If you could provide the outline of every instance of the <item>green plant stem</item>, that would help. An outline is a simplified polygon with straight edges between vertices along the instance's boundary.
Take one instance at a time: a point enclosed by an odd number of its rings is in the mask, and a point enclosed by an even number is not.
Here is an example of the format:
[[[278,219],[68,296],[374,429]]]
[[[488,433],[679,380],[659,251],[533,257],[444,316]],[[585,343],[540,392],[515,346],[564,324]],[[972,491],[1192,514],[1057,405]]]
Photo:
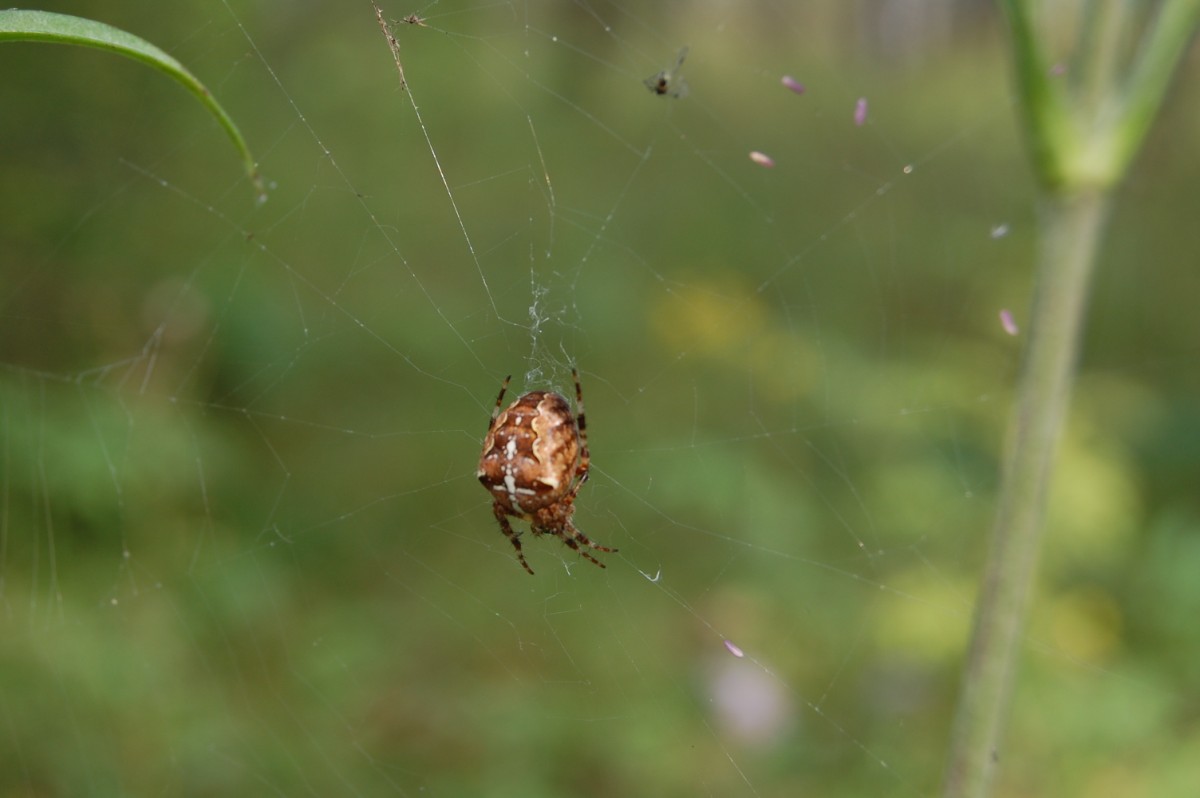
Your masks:
[[[979,798],[988,794],[1009,706],[1040,545],[1047,490],[1070,397],[1076,359],[1095,256],[1109,205],[1108,192],[1100,188],[1047,197],[1041,210],[1037,286],[1001,480],[999,502],[967,663],[944,784],[944,798]]]
[[[950,747],[943,792],[944,798],[985,798],[989,793],[1008,714],[1040,546],[1047,492],[1070,397],[1090,278],[1113,187],[1123,178],[1165,96],[1172,75],[1200,25],[1200,0],[1162,0],[1127,65],[1120,57],[1134,7],[1121,0],[1088,0],[1074,64],[1079,74],[1064,79],[1053,71],[1035,23],[1034,0],[997,0],[1008,22],[1018,92],[1035,172],[1043,190],[1034,301],[1005,457],[997,510]]]

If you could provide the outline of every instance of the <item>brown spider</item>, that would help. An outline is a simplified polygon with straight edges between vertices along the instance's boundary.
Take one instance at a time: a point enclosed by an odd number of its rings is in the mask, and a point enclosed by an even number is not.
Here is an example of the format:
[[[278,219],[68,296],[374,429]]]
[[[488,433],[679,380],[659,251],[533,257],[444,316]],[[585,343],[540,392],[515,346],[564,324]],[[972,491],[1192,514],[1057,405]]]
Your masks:
[[[534,391],[524,394],[502,411],[502,404],[511,376],[504,379],[483,444],[477,477],[493,498],[493,512],[503,532],[516,549],[519,561],[530,574],[534,573],[524,557],[518,533],[513,530],[508,515],[528,521],[533,535],[551,534],[600,568],[606,566],[579,545],[603,552],[614,552],[618,550],[594,543],[573,525],[574,499],[588,478],[590,463],[582,393],[577,371],[572,369],[575,386],[577,414],[573,415],[567,399],[556,392]]]

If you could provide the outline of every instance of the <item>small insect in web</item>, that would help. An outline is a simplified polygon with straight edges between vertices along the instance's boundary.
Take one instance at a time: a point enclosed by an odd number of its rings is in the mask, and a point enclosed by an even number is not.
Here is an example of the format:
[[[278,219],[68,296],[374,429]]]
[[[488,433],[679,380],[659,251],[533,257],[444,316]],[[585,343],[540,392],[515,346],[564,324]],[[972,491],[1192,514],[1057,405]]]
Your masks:
[[[678,73],[688,53],[688,47],[685,46],[680,50],[675,63],[671,68],[661,71],[645,79],[644,84],[651,92],[657,95],[667,95],[678,99],[686,96],[688,91],[687,83]]]
[[[573,414],[567,399],[558,393],[547,391],[531,391],[521,396],[502,411],[503,401],[511,376],[505,379],[498,395],[483,445],[476,477],[493,498],[493,513],[505,535],[516,549],[520,563],[530,575],[534,573],[524,557],[518,533],[510,526],[509,516],[527,521],[534,536],[546,534],[557,537],[587,560],[600,567],[606,566],[580,546],[603,552],[618,551],[595,543],[573,525],[574,502],[589,473],[590,463],[582,392],[577,371],[573,369],[577,411]]]

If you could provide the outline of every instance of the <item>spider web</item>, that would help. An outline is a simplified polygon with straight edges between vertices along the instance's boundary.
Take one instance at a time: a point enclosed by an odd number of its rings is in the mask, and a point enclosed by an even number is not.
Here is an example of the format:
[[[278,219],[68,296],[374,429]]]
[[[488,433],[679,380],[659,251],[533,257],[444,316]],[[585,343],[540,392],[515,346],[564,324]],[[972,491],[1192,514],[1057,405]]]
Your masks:
[[[427,7],[225,2],[76,10],[139,33],[187,63],[234,113],[273,184],[259,208],[216,129],[160,76],[89,53],[0,53],[44,73],[52,90],[9,87],[25,132],[4,123],[7,277],[0,298],[3,452],[0,491],[0,792],[16,794],[851,795],[924,795],[936,792],[983,548],[1028,289],[1033,220],[997,21],[985,8],[934,3],[802,4],[435,3]],[[1152,364],[1136,354],[1101,365],[1078,410],[1082,428],[1124,418],[1119,434],[1078,431],[1065,443],[1066,474],[1014,724],[1010,789],[1082,795],[1113,774],[1161,795],[1198,774],[1170,729],[1187,674],[1126,650],[1134,583],[1181,612],[1192,602],[1178,530],[1195,529],[1196,501],[1141,492],[1128,441],[1140,434],[1130,397],[1181,395],[1169,376],[1195,346],[1184,337]],[[580,369],[593,464],[574,519],[591,540],[617,548],[601,571],[552,538],[522,538],[535,578],[522,571],[474,476],[480,445],[501,379],[514,373],[510,396],[545,387],[572,396],[570,368]],[[1100,287],[1097,314],[1117,298],[1154,308],[1162,295],[1112,278]],[[1141,320],[1126,307],[1101,335],[1118,340]],[[1171,639],[1173,626],[1138,625],[1146,640]],[[1104,731],[1082,745],[1072,720]],[[663,73],[672,89],[659,94],[643,83]]]

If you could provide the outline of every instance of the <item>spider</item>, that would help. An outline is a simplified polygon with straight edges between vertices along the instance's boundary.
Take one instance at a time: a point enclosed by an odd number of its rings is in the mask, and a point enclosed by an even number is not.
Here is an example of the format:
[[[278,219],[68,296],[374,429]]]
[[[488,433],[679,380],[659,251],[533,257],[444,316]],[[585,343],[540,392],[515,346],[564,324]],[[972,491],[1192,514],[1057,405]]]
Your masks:
[[[508,517],[512,516],[529,522],[531,532],[536,536],[547,534],[557,537],[587,560],[600,567],[606,566],[579,545],[602,552],[618,551],[593,542],[575,527],[572,520],[575,498],[588,477],[590,465],[582,392],[577,371],[573,368],[577,413],[573,415],[567,399],[558,393],[547,391],[532,391],[521,396],[502,411],[503,401],[511,376],[503,381],[483,444],[477,477],[493,498],[493,512],[503,532],[515,548],[519,561],[528,573],[535,574],[524,557],[518,533],[511,526]]]
[[[645,79],[643,83],[651,92],[657,95],[668,95],[675,98],[680,99],[686,96],[688,91],[687,83],[678,73],[688,53],[688,47],[684,46],[680,51],[675,63],[670,69],[663,70]]]

